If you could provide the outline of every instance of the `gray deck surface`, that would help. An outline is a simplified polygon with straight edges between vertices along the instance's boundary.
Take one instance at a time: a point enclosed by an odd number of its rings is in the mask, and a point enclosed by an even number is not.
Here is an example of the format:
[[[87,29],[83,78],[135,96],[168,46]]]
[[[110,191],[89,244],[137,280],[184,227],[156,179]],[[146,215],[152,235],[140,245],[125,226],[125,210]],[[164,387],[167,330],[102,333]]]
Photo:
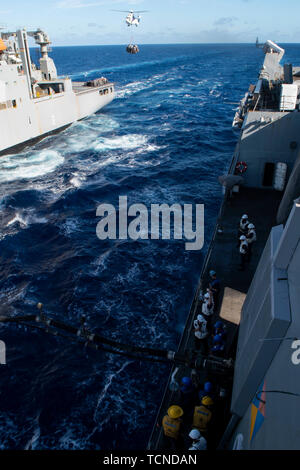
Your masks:
[[[108,88],[113,85],[113,84],[109,82],[98,86],[96,87],[91,87],[86,85],[85,82],[72,82],[72,87],[74,92],[77,93],[84,92],[93,91],[96,89],[103,89]]]
[[[239,193],[233,195],[233,197],[224,201],[218,220],[218,226],[223,228],[222,234],[217,233],[212,243],[211,249],[208,253],[207,263],[200,283],[203,289],[209,286],[209,270],[214,269],[221,282],[221,292],[219,305],[214,314],[213,323],[219,318],[219,312],[222,302],[224,288],[228,287],[246,294],[248,290],[272,226],[276,225],[276,214],[283,193],[272,190],[241,188]],[[214,411],[215,418],[208,439],[208,448],[214,449],[220,440],[229,418],[231,387],[231,378],[229,381],[201,370],[198,374],[198,379],[201,385],[207,380],[213,381],[217,394],[220,387],[225,387],[228,392],[227,400],[217,399]],[[251,261],[246,267],[245,271],[239,271],[239,253],[237,245],[238,241],[237,233],[240,218],[243,214],[248,214],[250,221],[256,226],[257,240],[253,248],[253,253]],[[165,449],[162,429],[160,425],[168,407],[174,404],[180,404],[180,397],[179,392],[171,392],[167,391],[164,397],[149,444],[150,449]],[[183,353],[188,350],[194,349],[194,340],[193,321],[196,315],[201,312],[201,304],[198,300],[196,293],[185,328],[178,352]],[[226,351],[223,357],[234,357],[238,328],[236,324],[225,322],[227,329]],[[185,437],[191,429],[192,419],[186,412],[184,431]],[[191,369],[182,366],[176,376],[177,380],[186,375],[190,375]],[[185,449],[189,448],[189,439],[185,438]]]

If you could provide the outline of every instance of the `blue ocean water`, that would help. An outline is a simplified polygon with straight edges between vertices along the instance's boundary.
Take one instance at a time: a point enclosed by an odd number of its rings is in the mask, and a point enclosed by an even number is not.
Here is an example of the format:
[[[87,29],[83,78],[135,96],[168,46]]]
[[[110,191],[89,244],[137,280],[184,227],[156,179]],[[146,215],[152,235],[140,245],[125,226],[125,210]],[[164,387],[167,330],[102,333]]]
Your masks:
[[[81,314],[87,315],[89,327],[107,337],[144,346],[174,349],[179,341],[214,225],[222,195],[217,179],[228,167],[237,138],[231,127],[236,104],[248,88],[250,82],[254,83],[264,55],[252,45],[144,45],[137,56],[126,54],[124,46],[109,46],[54,48],[52,54],[60,74],[69,76],[74,80],[92,79],[104,75],[116,83],[116,99],[102,111],[70,127],[58,135],[49,137],[20,153],[0,158],[0,314],[30,314],[36,312],[36,302],[43,302],[46,314],[79,326]],[[0,337],[7,345],[7,366],[0,366],[0,449],[142,449],[146,446],[169,372],[168,367],[87,350],[46,334],[11,325],[0,327]],[[119,195],[127,195],[129,203],[205,204],[205,248],[199,252],[186,251],[181,240],[158,241],[100,241],[96,236],[96,207],[103,202],[117,205]],[[288,60],[294,61],[299,55],[300,46],[287,46]]]

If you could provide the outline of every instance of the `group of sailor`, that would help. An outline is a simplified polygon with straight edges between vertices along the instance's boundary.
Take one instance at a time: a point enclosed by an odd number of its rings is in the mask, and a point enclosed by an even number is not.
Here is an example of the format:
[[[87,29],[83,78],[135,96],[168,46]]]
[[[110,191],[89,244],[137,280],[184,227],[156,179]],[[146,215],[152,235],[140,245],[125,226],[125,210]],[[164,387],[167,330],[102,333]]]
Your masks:
[[[226,331],[224,323],[219,320],[212,326],[212,319],[217,307],[219,301],[220,287],[220,282],[215,271],[211,270],[210,273],[210,282],[206,292],[201,300],[202,300],[201,313],[197,315],[194,321],[195,349],[205,354],[209,352],[214,355],[222,355],[225,348]]]
[[[241,216],[238,232],[239,244],[240,265],[239,268],[241,270],[245,270],[246,263],[251,261],[253,245],[257,239],[256,234],[254,223],[250,223],[247,213]]]
[[[180,395],[180,405],[171,405],[163,419],[162,423],[166,445],[166,447],[171,448],[183,449],[184,447],[188,447],[188,450],[193,450],[198,451],[207,450],[207,438],[213,415],[214,398],[213,387],[212,382],[206,382],[201,390],[197,390],[190,377],[183,377],[181,382]],[[189,442],[185,443],[183,429],[186,427],[184,421],[192,421],[192,425],[188,434]]]
[[[183,377],[181,381],[179,405],[172,405],[168,410],[162,421],[166,447],[180,449],[187,447],[182,429],[189,426],[189,450],[207,450],[207,438],[212,423],[213,409],[215,404],[216,396],[213,390],[213,386],[211,382],[205,382],[200,389],[196,386],[194,376],[193,380],[189,377]],[[226,328],[224,323],[219,319],[213,324],[212,319],[218,305],[221,285],[215,270],[209,272],[210,279],[206,294],[200,296],[201,304],[201,314],[198,314],[194,322],[195,340],[195,349],[205,355],[210,354],[214,356],[221,356],[224,352],[226,341]]]

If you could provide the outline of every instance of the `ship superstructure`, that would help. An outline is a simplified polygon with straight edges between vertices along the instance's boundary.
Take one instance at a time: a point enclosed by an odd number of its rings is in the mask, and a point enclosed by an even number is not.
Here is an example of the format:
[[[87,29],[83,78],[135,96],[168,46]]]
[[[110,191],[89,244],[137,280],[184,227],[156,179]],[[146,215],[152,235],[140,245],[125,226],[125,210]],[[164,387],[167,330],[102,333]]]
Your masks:
[[[58,77],[56,67],[52,58],[48,55],[51,42],[47,34],[41,30],[27,31],[23,29],[15,32],[2,32],[0,43],[0,126],[1,130],[0,153],[19,145],[69,125],[75,121],[82,119],[94,113],[113,100],[114,96],[114,85],[103,77],[89,82],[74,82],[68,77]],[[39,68],[31,61],[28,37],[32,37],[40,48]]]
[[[264,46],[265,59],[256,84],[250,86],[237,111],[233,124],[242,130],[227,174],[221,177],[225,195],[211,242],[179,347],[178,352],[184,355],[195,355],[192,367],[173,367],[149,443],[150,449],[163,449],[165,445],[161,421],[170,405],[181,405],[180,381],[183,376],[190,376],[196,386],[201,388],[207,379],[214,384],[214,421],[207,436],[209,449],[299,449],[299,416],[300,383],[298,372],[300,364],[300,190],[300,68],[290,64],[280,65],[285,51],[272,41],[267,41]],[[225,347],[221,357],[215,358],[210,351],[205,361],[200,361],[194,345],[194,321],[202,310],[203,297],[201,293],[209,286],[211,269],[215,271],[222,284],[221,295],[211,323],[220,320],[225,324],[227,334]],[[243,271],[239,270],[238,228],[240,219],[245,213],[256,226],[257,240],[253,246],[252,257]],[[234,359],[234,371],[226,370],[219,361]],[[183,424],[186,442],[192,423],[188,419]],[[215,366],[208,366],[216,360]]]

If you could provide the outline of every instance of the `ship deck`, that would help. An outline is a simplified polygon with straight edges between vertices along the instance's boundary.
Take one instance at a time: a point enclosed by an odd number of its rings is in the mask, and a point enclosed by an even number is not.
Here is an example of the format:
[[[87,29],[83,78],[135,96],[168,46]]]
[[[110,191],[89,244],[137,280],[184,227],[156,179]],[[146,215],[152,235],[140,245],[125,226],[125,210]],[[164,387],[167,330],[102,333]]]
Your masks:
[[[198,299],[200,290],[208,287],[210,269],[216,270],[218,278],[221,282],[221,291],[218,306],[215,310],[212,323],[220,318],[220,311],[227,329],[226,350],[223,357],[228,358],[235,358],[239,318],[242,304],[250,285],[272,226],[276,225],[276,214],[283,193],[272,190],[256,189],[242,187],[239,193],[234,193],[233,196],[224,198],[210,246],[206,256],[200,279],[181,340],[178,352],[183,354],[194,349],[194,337],[193,322],[195,318],[201,311],[201,303]],[[232,376],[225,378],[206,371],[198,371],[198,380],[201,385],[209,379],[214,385],[216,396],[222,387],[227,391],[227,399],[216,399],[214,410],[214,418],[208,438],[208,448],[215,450],[230,418],[230,400],[232,384]],[[254,245],[252,259],[243,272],[239,270],[239,264],[238,239],[237,234],[240,217],[244,213],[248,214],[250,221],[256,225],[257,240]],[[167,387],[148,446],[149,449],[160,450],[165,448],[161,423],[163,417],[166,413],[169,406],[180,403],[180,393],[176,391],[170,391]],[[185,438],[185,450],[190,444],[188,434],[192,427],[192,416],[190,411],[183,422],[183,426]],[[180,381],[182,377],[191,375],[191,369],[181,366],[176,376],[176,380]],[[200,404],[195,402],[193,406]]]
[[[91,92],[97,90],[103,90],[108,89],[114,85],[113,83],[109,82],[103,84],[98,86],[88,86],[87,87],[86,82],[72,82],[72,87],[73,91],[77,94],[84,92]]]

